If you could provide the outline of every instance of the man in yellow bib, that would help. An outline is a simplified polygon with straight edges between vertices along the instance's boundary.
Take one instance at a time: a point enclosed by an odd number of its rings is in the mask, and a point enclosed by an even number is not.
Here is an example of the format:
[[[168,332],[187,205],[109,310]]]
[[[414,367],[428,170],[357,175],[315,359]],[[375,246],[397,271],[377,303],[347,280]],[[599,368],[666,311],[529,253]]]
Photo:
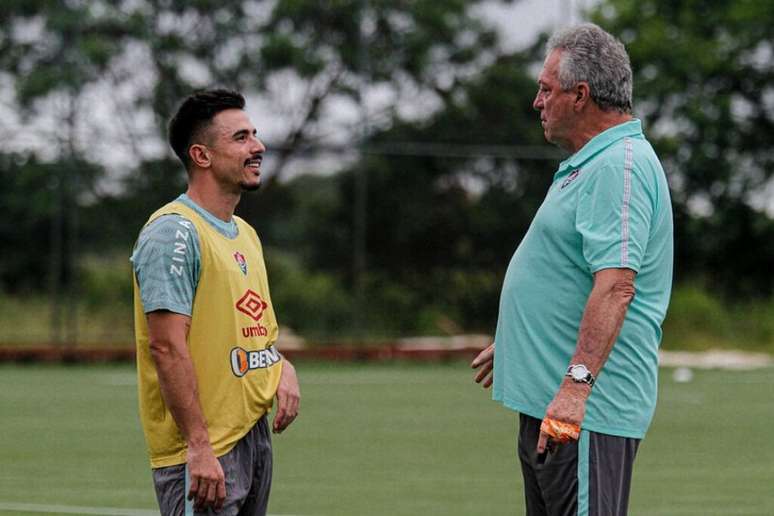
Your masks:
[[[211,514],[242,515],[265,515],[271,482],[272,461],[271,440],[267,415],[276,396],[277,407],[272,431],[281,432],[297,417],[300,395],[295,369],[274,347],[279,329],[269,291],[261,244],[253,228],[233,213],[244,191],[258,190],[264,147],[244,109],[245,101],[240,93],[224,90],[210,90],[193,94],[184,100],[169,125],[169,143],[188,170],[188,191],[152,214],[140,234],[131,259],[134,270],[134,305],[140,415],[148,448],[157,498],[163,515]]]

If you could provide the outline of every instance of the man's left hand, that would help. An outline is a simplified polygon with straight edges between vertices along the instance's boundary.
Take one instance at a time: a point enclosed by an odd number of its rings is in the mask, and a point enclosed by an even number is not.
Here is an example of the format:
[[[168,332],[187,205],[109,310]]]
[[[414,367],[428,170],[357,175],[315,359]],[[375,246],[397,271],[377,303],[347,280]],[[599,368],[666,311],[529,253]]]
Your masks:
[[[294,367],[288,360],[283,358],[282,369],[278,387],[276,394],[277,402],[277,411],[274,417],[273,424],[273,433],[280,433],[292,423],[298,414],[300,402],[300,390],[296,373]]]
[[[585,384],[576,383],[566,379],[561,385],[559,390],[553,400],[547,408],[545,417],[580,427],[585,414],[585,406],[591,387]],[[538,455],[544,453],[550,439],[558,444],[562,444],[541,430],[538,441],[537,448]]]

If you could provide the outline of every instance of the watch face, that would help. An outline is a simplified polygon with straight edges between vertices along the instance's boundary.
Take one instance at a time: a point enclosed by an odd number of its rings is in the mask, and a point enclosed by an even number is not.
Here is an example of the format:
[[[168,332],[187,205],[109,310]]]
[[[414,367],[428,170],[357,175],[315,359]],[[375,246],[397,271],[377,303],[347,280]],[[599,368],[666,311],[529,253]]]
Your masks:
[[[571,371],[571,375],[574,380],[579,381],[584,380],[587,376],[589,372],[585,366],[580,365],[573,367]]]

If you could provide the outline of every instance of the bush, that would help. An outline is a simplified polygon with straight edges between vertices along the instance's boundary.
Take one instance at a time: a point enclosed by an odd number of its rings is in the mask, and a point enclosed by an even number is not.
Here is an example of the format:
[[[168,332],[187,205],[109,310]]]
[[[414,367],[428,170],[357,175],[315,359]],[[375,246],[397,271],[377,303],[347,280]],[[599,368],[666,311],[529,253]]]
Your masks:
[[[271,295],[279,323],[307,337],[326,337],[337,335],[351,326],[351,296],[332,275],[311,272],[301,266],[300,260],[291,255],[277,250],[266,249],[266,261]]]
[[[693,350],[704,350],[714,348],[743,349],[774,353],[774,300],[758,300],[733,303],[724,302],[718,297],[712,295],[708,289],[691,284],[676,287],[673,293],[668,313],[663,327],[664,331],[663,348],[668,349]]]
[[[80,274],[80,292],[83,303],[87,308],[96,309],[110,306],[119,309],[131,310],[133,301],[132,268],[129,258],[130,252],[122,254],[118,252],[102,256],[92,255],[84,257],[81,261]]]

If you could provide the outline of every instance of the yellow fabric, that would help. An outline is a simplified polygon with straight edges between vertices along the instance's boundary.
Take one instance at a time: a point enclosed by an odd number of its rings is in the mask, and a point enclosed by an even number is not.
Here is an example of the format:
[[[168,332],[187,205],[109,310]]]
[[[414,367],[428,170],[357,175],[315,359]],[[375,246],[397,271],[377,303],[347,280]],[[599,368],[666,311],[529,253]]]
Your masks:
[[[281,358],[273,346],[278,334],[278,326],[270,297],[261,244],[253,228],[236,216],[239,234],[233,241],[222,235],[193,210],[179,202],[171,202],[149,217],[148,223],[164,214],[180,214],[193,223],[199,236],[201,256],[200,278],[193,300],[192,320],[187,341],[197,378],[200,402],[207,422],[210,440],[216,456],[226,454],[271,407],[278,383],[282,365]],[[140,416],[148,447],[151,465],[155,468],[184,463],[186,459],[186,444],[161,396],[155,365],[150,353],[147,323],[135,277],[134,286],[134,307]]]

